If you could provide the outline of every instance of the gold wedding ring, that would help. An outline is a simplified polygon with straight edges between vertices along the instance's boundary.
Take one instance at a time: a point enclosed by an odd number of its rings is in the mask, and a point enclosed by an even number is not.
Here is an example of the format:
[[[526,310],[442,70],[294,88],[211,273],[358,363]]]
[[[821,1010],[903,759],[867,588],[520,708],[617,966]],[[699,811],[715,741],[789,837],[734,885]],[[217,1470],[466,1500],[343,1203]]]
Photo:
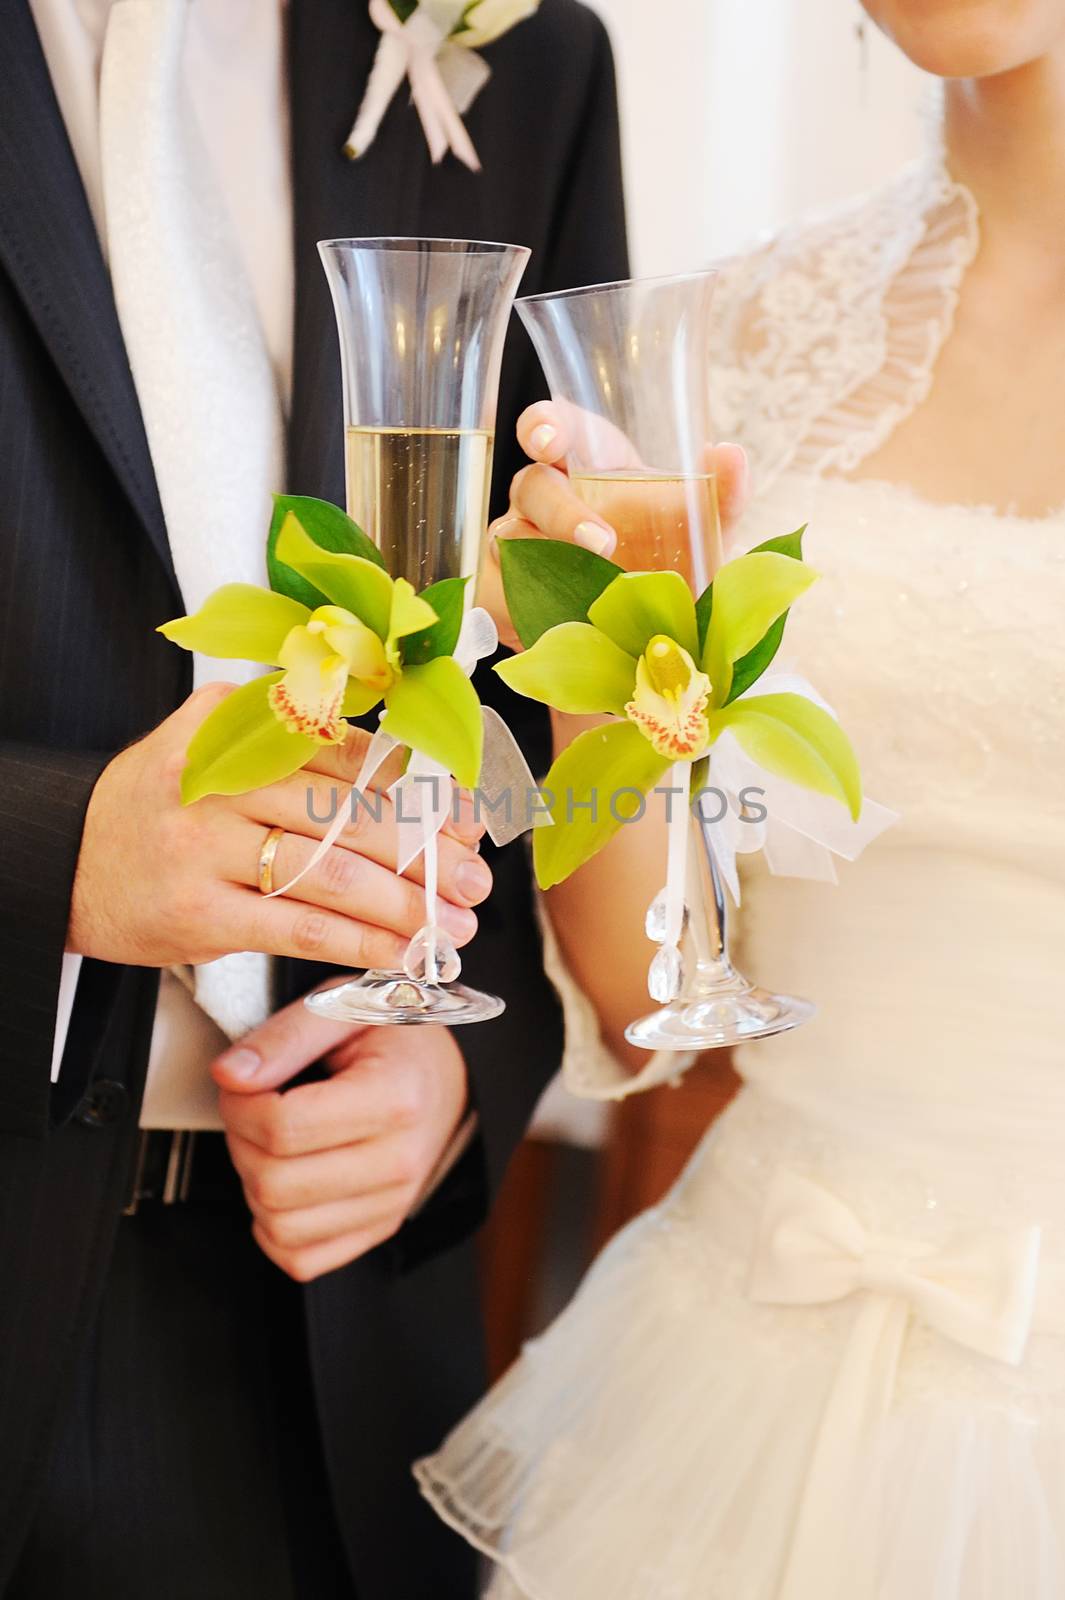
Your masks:
[[[267,831],[258,856],[258,887],[262,895],[267,896],[273,893],[274,888],[273,873],[274,863],[280,843],[284,836],[284,829],[275,825]]]

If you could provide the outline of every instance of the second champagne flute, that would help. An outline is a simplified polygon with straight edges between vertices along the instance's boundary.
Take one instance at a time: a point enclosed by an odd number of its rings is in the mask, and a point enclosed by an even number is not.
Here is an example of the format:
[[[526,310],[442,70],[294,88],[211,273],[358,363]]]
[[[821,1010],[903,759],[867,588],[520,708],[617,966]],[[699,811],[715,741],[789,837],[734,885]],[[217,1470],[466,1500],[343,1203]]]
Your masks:
[[[616,562],[630,571],[676,570],[700,595],[723,562],[716,482],[707,460],[711,429],[709,382],[714,271],[656,279],[632,280],[523,299],[516,305],[540,358],[555,403],[564,410],[570,442],[567,465],[575,489],[617,533]],[[761,989],[736,970],[729,957],[725,896],[713,849],[710,824],[699,802],[692,807],[685,889],[688,935],[686,957],[682,957],[666,892],[647,911],[646,934],[660,948],[650,966],[649,989],[661,1008],[631,1024],[625,1033],[630,1042],[650,1050],[699,1051],[781,1032],[809,1019],[814,1009],[807,1001]],[[676,765],[665,783],[690,799],[691,762]]]

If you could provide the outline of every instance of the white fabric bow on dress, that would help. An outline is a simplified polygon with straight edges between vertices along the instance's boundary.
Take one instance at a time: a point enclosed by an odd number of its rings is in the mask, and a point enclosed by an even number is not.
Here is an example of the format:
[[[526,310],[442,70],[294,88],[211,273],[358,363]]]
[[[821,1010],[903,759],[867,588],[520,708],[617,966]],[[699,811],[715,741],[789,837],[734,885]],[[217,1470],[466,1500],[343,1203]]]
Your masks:
[[[772,1183],[760,1225],[749,1283],[749,1294],[756,1303],[812,1306],[863,1294],[818,1430],[779,1600],[814,1600],[847,1592],[839,1567],[844,1544],[838,1528],[838,1506],[845,1502],[847,1486],[870,1453],[869,1431],[884,1419],[890,1406],[896,1370],[910,1318],[915,1315],[941,1335],[982,1356],[1013,1365],[1022,1361],[1035,1307],[1040,1241],[1038,1226],[972,1231],[941,1248],[925,1240],[907,1240],[870,1234],[843,1200],[794,1172],[780,1170]]]
[[[353,159],[362,155],[372,144],[384,115],[403,79],[407,78],[434,164],[440,161],[449,149],[472,171],[481,170],[478,155],[461,118],[491,74],[489,66],[475,51],[449,42],[449,34],[461,22],[466,0],[426,0],[402,23],[387,0],[370,0],[370,15],[382,36],[362,103],[344,149]]]

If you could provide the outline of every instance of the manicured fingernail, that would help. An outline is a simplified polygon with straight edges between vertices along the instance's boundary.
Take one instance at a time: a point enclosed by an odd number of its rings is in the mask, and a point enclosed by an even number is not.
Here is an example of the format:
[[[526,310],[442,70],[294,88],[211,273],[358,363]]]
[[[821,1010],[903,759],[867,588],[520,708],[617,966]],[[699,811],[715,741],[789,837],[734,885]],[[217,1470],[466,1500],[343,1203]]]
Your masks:
[[[239,1047],[226,1053],[219,1057],[219,1064],[225,1068],[227,1072],[238,1078],[251,1078],[263,1064],[258,1051],[245,1047]]]
[[[557,429],[546,422],[535,428],[530,437],[531,450],[536,453],[542,453],[546,451],[555,439],[557,435]]]
[[[473,911],[461,908],[445,902],[440,905],[439,916],[441,924],[451,933],[460,938],[472,938],[477,931],[477,919]]]
[[[471,860],[461,864],[456,871],[455,884],[458,891],[463,897],[472,903],[476,903],[484,899],[491,889],[492,879],[490,870],[484,862],[479,860]]]
[[[574,541],[585,548],[603,556],[610,554],[616,546],[616,536],[612,530],[590,521],[583,521],[574,529]]]

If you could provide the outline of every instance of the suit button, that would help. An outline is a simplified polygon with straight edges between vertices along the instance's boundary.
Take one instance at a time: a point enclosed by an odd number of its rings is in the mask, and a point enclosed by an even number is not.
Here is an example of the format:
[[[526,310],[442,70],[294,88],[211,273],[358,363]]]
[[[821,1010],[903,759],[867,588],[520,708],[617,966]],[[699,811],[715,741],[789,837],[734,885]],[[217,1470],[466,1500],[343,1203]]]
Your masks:
[[[126,1089],[121,1083],[107,1078],[94,1081],[76,1108],[75,1115],[80,1122],[87,1127],[98,1128],[114,1124],[126,1114],[129,1104],[129,1097]]]

